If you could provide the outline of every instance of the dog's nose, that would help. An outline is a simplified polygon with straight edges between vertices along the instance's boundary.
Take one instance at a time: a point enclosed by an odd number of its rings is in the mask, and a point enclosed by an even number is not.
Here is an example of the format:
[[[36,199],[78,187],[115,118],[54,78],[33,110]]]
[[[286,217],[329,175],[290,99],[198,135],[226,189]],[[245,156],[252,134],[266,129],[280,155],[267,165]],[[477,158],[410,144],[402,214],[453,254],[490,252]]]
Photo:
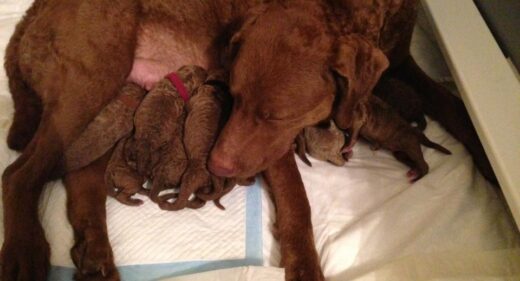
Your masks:
[[[232,161],[226,158],[215,156],[212,154],[209,161],[208,166],[210,172],[217,176],[226,177],[230,177],[234,175],[236,169]]]

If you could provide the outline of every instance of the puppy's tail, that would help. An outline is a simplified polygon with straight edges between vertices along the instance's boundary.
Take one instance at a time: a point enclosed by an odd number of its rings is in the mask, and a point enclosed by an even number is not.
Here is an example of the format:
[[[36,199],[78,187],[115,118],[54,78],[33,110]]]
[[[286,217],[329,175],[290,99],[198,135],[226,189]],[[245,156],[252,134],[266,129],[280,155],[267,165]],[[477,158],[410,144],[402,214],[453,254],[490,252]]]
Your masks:
[[[449,150],[439,144],[436,143],[430,140],[426,137],[424,133],[420,132],[416,132],[419,134],[421,144],[426,146],[437,150],[445,154],[449,155],[453,154]]]

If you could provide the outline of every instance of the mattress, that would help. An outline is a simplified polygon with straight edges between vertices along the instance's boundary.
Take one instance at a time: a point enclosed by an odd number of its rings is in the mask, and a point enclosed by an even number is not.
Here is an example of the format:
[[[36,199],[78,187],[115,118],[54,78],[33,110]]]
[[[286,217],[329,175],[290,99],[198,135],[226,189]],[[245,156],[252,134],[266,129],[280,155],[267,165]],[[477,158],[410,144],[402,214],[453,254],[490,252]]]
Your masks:
[[[312,168],[298,162],[311,206],[315,239],[323,270],[328,280],[520,280],[520,236],[497,188],[488,183],[477,171],[464,147],[433,121],[429,120],[425,135],[451,150],[453,155],[447,156],[426,148],[422,150],[431,170],[424,178],[412,184],[407,181],[406,174],[407,168],[398,162],[386,151],[372,151],[363,141],[355,146],[353,158],[341,168],[311,158]],[[280,258],[279,246],[270,232],[274,222],[274,210],[262,180],[258,178],[254,186],[237,188],[222,200],[227,210],[221,211],[211,203],[199,210],[163,211],[147,200],[141,207],[127,207],[110,198],[107,202],[109,235],[123,280],[275,280],[283,280],[283,270],[277,268]],[[40,216],[52,249],[50,280],[71,280],[74,270],[68,252],[73,243],[72,231],[65,214],[65,193],[61,181],[49,183],[41,201]],[[453,88],[451,77],[426,23],[421,15],[413,38],[412,51],[418,62],[435,79]],[[5,138],[11,121],[13,108],[7,87],[7,81],[3,68],[0,72],[0,172],[19,155],[6,147]],[[2,53],[16,23],[30,1],[0,0],[0,49]]]

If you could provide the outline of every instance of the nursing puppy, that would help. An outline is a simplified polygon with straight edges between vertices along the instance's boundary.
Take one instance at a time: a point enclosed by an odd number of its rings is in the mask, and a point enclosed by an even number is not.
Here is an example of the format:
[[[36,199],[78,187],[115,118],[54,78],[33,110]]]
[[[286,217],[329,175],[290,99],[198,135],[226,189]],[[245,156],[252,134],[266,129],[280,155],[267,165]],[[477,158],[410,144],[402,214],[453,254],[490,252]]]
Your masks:
[[[308,127],[303,130],[303,132],[299,134],[296,140],[297,148],[296,150],[299,157],[303,162],[312,167],[312,165],[306,156],[306,153],[316,159],[329,162],[337,166],[343,166],[348,159],[349,158],[343,155],[342,150],[345,145],[346,135],[341,131],[337,127],[332,120],[327,124]]]
[[[127,161],[132,164],[139,173],[152,181],[150,193],[150,198],[157,203],[159,193],[165,189],[178,187],[188,164],[188,160],[183,142],[184,134],[184,127],[186,116],[185,101],[181,96],[180,91],[169,79],[163,79],[153,88],[140,105],[134,118],[135,130],[131,140],[126,148]],[[176,73],[189,94],[191,93],[205,81],[207,75],[205,70],[197,66],[182,66]]]
[[[195,208],[202,207],[206,201],[217,200],[233,189],[234,180],[216,176],[210,173],[207,167],[210,152],[219,134],[226,116],[230,102],[227,91],[227,73],[222,71],[210,71],[208,76],[202,84],[195,88],[185,106],[186,114],[182,142],[184,146],[187,159],[187,165],[179,181],[179,192],[158,196],[157,201],[163,210],[179,210],[186,207]],[[157,192],[152,185],[152,194]],[[218,207],[223,208],[220,204],[216,201]]]
[[[409,122],[416,122],[417,128],[423,131],[426,127],[426,121],[424,115],[423,101],[421,99],[414,89],[405,83],[397,79],[391,78],[382,78],[374,89],[374,95],[378,96],[382,100],[388,104],[397,111],[402,118]]]
[[[397,159],[412,168],[407,174],[411,182],[416,181],[422,177],[427,173],[429,168],[424,159],[421,149],[421,144],[439,151],[445,154],[451,154],[450,151],[438,144],[431,141],[417,128],[413,127],[403,119],[399,115],[395,110],[376,96],[371,96],[366,105],[362,104],[356,109],[353,123],[353,127],[348,129],[350,136],[349,142],[341,152],[349,154],[360,135],[371,144],[372,149],[376,150],[382,147],[392,152]]]
[[[120,91],[116,97],[100,111],[98,115],[94,118],[80,135],[67,149],[64,154],[64,161],[68,171],[74,171],[87,166],[102,156],[114,147],[115,143],[123,138],[127,138],[132,132],[134,128],[134,115],[145,95],[146,91],[136,84],[128,83],[122,87]]]

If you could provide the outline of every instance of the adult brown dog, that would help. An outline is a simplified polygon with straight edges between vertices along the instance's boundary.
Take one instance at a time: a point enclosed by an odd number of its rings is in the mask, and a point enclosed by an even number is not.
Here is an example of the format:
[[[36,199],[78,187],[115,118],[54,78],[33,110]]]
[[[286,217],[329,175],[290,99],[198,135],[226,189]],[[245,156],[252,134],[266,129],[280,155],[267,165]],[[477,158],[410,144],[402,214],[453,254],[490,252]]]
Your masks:
[[[287,280],[323,280],[313,240],[309,204],[290,148],[295,136],[304,127],[332,117],[343,130],[350,126],[352,111],[359,101],[367,97],[390,60],[391,74],[409,82],[424,96],[427,111],[467,145],[480,164],[487,162],[461,102],[453,98],[418,69],[408,51],[416,10],[416,0],[308,0],[288,1],[238,0],[179,1],[159,0],[36,0],[16,29],[6,52],[6,68],[16,111],[8,139],[9,146],[24,152],[4,173],[2,177],[5,237],[1,255],[3,280],[45,280],[49,265],[49,248],[37,215],[38,199],[47,180],[61,176],[63,170],[62,153],[111,99],[128,79],[149,88],[167,73],[185,64],[198,64],[206,68],[227,67],[231,73],[230,83],[234,101],[233,111],[211,155],[210,168],[217,175],[246,177],[262,171],[268,183],[276,205],[282,258]],[[76,243],[71,253],[78,268],[77,280],[119,280],[106,234],[103,173],[107,160],[107,155],[91,166],[66,175],[65,181],[69,198],[69,217],[74,228]]]

